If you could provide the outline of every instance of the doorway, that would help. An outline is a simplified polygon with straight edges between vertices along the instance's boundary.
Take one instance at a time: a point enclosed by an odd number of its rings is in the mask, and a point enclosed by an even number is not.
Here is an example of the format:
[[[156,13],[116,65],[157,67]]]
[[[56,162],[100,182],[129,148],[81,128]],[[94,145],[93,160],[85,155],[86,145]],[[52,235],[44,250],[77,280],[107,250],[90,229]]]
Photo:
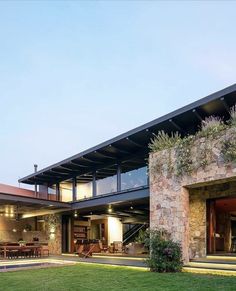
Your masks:
[[[207,200],[207,254],[236,254],[236,200],[235,196],[230,198],[223,198],[213,199]]]

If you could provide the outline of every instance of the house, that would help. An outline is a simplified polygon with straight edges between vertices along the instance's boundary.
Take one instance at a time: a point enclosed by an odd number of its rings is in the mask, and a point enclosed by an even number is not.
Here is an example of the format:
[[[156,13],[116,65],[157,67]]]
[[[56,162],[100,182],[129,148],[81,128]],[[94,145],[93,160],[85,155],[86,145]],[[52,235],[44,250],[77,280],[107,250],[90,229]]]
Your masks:
[[[234,137],[234,127],[226,128],[218,134],[196,138],[189,144],[188,153],[180,176],[175,172],[179,162],[180,155],[176,147],[166,150],[150,153],[149,145],[154,136],[163,131],[169,134],[177,131],[183,137],[197,134],[203,120],[211,115],[218,116],[226,122],[230,117],[230,108],[236,104],[236,85],[231,86],[159,118],[57,163],[19,179],[21,183],[35,186],[35,191],[24,190],[17,188],[4,186],[0,186],[1,221],[5,220],[5,226],[0,223],[0,240],[5,241],[20,239],[29,240],[37,239],[48,242],[51,253],[57,254],[76,251],[77,244],[86,240],[99,240],[108,245],[115,241],[130,242],[139,231],[147,227],[165,229],[172,235],[173,239],[181,243],[185,262],[193,258],[204,257],[208,253],[234,253],[234,243],[236,239],[236,165],[233,160],[223,160],[221,147],[224,141],[232,141]],[[186,164],[192,167],[189,173]]]

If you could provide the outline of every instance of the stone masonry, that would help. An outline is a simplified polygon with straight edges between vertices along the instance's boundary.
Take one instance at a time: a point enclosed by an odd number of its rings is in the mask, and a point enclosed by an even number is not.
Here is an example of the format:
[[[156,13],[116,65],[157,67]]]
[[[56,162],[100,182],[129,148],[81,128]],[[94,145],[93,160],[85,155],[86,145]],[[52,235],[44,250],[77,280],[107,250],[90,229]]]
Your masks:
[[[220,149],[222,141],[227,138],[235,138],[235,129],[228,129],[215,138],[208,140],[204,137],[196,140],[191,149],[192,162],[195,167],[191,174],[187,174],[177,177],[170,169],[169,164],[173,168],[176,164],[176,149],[164,150],[160,152],[151,153],[149,157],[150,183],[150,228],[164,229],[168,231],[174,240],[180,242],[182,249],[184,262],[188,262],[190,258],[197,257],[201,257],[206,255],[206,199],[233,195],[233,189],[236,185],[233,181],[236,180],[236,165],[232,163],[225,163],[221,155]],[[208,159],[208,163],[204,167],[199,164],[199,159],[201,159],[201,152],[205,150],[206,146],[210,151]],[[227,181],[228,185],[224,190]]]

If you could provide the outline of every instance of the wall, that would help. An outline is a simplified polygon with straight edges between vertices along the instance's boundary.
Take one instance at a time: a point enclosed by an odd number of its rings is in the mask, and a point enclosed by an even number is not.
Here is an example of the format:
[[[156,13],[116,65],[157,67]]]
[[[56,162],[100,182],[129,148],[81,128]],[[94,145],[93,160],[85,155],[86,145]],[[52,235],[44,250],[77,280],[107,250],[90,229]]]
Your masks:
[[[24,219],[17,221],[14,219],[12,219],[2,216],[0,218],[0,242],[16,242],[20,239],[25,238],[23,237],[27,234],[23,232],[23,231],[26,225],[31,225],[33,231],[35,226],[34,219]],[[16,232],[13,232],[13,229],[16,229]]]
[[[46,215],[44,216],[45,222],[45,230],[47,238],[50,254],[52,254],[56,255],[61,254],[62,250],[62,219],[60,214],[49,214],[51,215]]]
[[[176,149],[166,150],[159,152],[150,154],[149,159],[150,187],[150,228],[164,229],[169,232],[174,240],[180,242],[183,252],[183,258],[186,263],[190,258],[198,256],[204,256],[206,253],[206,210],[205,202],[207,198],[216,195],[230,195],[230,190],[226,193],[222,193],[221,189],[209,192],[206,196],[205,191],[199,190],[195,194],[193,188],[200,188],[212,185],[218,185],[228,181],[232,181],[236,179],[236,164],[230,163],[225,163],[221,155],[221,145],[224,140],[228,138],[234,140],[235,136],[235,129],[231,129],[223,132],[221,135],[211,139],[201,138],[195,141],[190,153],[194,169],[191,174],[178,177],[174,174],[173,170],[176,166]],[[208,156],[208,162],[206,166],[202,166],[200,162],[201,152],[205,152],[206,144],[211,153]]]
[[[113,217],[108,217],[108,244],[110,244],[114,242],[115,241],[123,241],[123,226],[119,218]]]

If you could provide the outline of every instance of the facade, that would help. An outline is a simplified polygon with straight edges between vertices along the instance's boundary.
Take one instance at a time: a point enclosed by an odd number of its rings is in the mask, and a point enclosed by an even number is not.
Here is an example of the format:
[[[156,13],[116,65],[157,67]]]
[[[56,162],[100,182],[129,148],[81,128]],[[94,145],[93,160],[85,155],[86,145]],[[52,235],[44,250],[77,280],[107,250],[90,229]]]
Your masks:
[[[219,116],[224,120],[228,120],[230,108],[236,104],[236,84],[164,116],[85,151],[20,179],[19,182],[34,185],[35,191],[27,191],[0,187],[0,200],[2,207],[1,213],[7,225],[0,227],[0,241],[15,240],[24,235],[26,240],[32,240],[36,237],[48,243],[51,253],[74,252],[78,243],[87,240],[99,240],[108,245],[115,241],[130,242],[138,231],[147,227],[165,229],[172,234],[173,239],[181,243],[185,262],[198,257],[203,257],[210,253],[225,252],[229,253],[233,252],[234,235],[236,238],[236,200],[235,196],[236,178],[236,167],[234,162],[226,162],[222,161],[220,145],[220,139],[224,140],[226,136],[229,140],[234,138],[234,134],[229,130],[220,137],[213,137],[209,143],[203,137],[192,144],[191,151],[192,157],[191,164],[196,164],[203,159],[200,154],[199,149],[211,148],[211,153],[207,165],[196,166],[191,173],[177,177],[170,170],[168,166],[170,159],[174,168],[177,163],[175,149],[150,154],[148,145],[155,135],[162,130],[169,134],[178,131],[182,137],[198,132],[200,125],[205,118],[213,115]],[[7,226],[8,212],[14,220]],[[16,233],[10,231],[17,228]]]

